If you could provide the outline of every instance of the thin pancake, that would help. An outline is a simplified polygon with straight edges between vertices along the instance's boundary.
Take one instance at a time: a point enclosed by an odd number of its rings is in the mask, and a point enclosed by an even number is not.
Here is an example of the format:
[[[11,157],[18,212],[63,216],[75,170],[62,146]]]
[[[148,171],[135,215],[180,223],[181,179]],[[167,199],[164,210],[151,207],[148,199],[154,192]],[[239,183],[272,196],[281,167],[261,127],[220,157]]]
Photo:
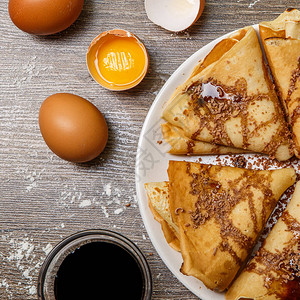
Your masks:
[[[170,144],[171,148],[168,152],[172,154],[176,154],[180,155],[185,154],[193,155],[206,154],[223,154],[244,153],[248,151],[240,149],[230,147],[222,146],[190,139],[185,136],[182,129],[173,125],[169,123],[165,123],[161,125],[163,137],[166,142]]]
[[[181,273],[194,276],[202,281],[208,288],[222,291],[228,287],[255,244],[256,239],[274,208],[280,196],[295,180],[295,172],[293,168],[268,171],[259,171],[228,167],[205,165],[194,163],[174,161],[170,161],[168,170],[169,178],[169,199],[172,218],[179,228],[179,235],[180,247],[184,263],[181,269]]]
[[[182,129],[187,137],[196,140],[258,152],[264,153],[281,160],[289,159],[292,155],[290,147],[289,133],[280,105],[265,67],[262,54],[256,34],[252,27],[248,27],[239,31],[245,33],[240,40],[216,61],[208,65],[205,69],[189,80],[177,91],[175,96],[164,109],[163,116],[166,121]]]
[[[248,151],[240,149],[217,145],[210,143],[192,140],[184,135],[184,131],[180,128],[169,123],[161,124],[162,133],[164,138],[166,142],[170,144],[171,148],[168,152],[172,154],[180,154],[178,155],[187,154],[197,154],[221,154],[244,153]],[[214,47],[205,58],[200,61],[194,68],[190,77],[191,78],[198,74],[211,64],[218,60],[235,45],[238,41],[242,39],[246,33],[246,30],[238,31],[238,32],[230,38],[226,38],[222,40],[217,44]],[[181,86],[176,88],[176,89],[171,98],[171,99],[175,97],[181,91]]]
[[[211,64],[217,61],[238,42],[238,40],[234,38],[226,38],[219,42],[204,59],[200,61],[194,69],[190,77],[191,78],[198,74]]]
[[[300,182],[298,182],[293,196],[286,209],[275,225],[265,241],[263,246],[236,280],[226,294],[226,300],[237,300],[241,297],[257,299],[274,300],[279,299],[296,300],[300,299]]]
[[[294,151],[296,156],[300,159],[300,11],[295,9],[293,10],[286,11],[273,21],[269,22],[264,22],[260,24],[260,33],[273,78],[276,86],[278,96],[285,110],[292,131],[292,135],[294,143]]]
[[[177,251],[180,251],[180,246],[178,238],[178,226],[173,222],[170,211],[169,204],[169,192],[168,190],[169,186],[168,182],[152,182],[145,184],[145,188],[147,193],[149,207],[154,217],[161,225],[162,230],[167,241],[170,246]]]
[[[246,29],[241,29],[243,30],[239,30],[230,37],[222,40],[214,46],[214,47],[206,57],[199,62],[199,63],[194,69],[190,77],[191,78],[198,74],[207,67],[213,63],[217,61],[227,52],[239,41],[244,37],[247,31]]]
[[[262,22],[259,24],[260,28],[259,27],[261,38],[266,39],[270,37],[276,37],[287,38],[293,36],[296,38],[300,38],[296,36],[294,30],[299,31],[294,27],[299,25],[299,11],[296,9],[290,8],[276,18],[275,20],[271,21]]]

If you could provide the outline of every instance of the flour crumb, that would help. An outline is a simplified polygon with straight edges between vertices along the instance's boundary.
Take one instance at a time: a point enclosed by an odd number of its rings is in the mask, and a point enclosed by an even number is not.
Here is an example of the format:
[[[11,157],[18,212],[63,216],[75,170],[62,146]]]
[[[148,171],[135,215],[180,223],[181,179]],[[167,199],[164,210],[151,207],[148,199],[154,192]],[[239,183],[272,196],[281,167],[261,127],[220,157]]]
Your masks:
[[[37,186],[37,181],[41,178],[42,174],[45,170],[45,169],[40,170],[39,172],[35,171],[31,171],[27,168],[19,168],[16,173],[23,174],[24,180],[29,184],[25,187],[27,192],[29,192],[34,188]]]
[[[110,197],[111,195],[111,183],[109,183],[105,185],[104,188],[105,194]]]
[[[7,283],[6,279],[3,279],[1,283],[0,281],[0,287],[2,287],[9,288],[9,284]]]
[[[18,242],[14,239],[11,239],[9,242],[10,245],[13,245],[14,249],[15,247],[15,252],[11,252],[7,259],[9,261],[15,260],[18,261],[22,260],[25,256],[27,259],[33,250],[34,248],[34,246],[30,244],[29,243],[27,240],[20,241],[22,242]]]
[[[84,200],[79,204],[79,208],[81,208],[89,206],[92,204],[91,201],[92,200]]]
[[[119,208],[115,210],[114,213],[115,214],[117,215],[123,212],[123,209],[121,208]]]
[[[63,223],[62,222],[60,226],[62,227],[60,228],[65,228],[65,224]]]
[[[106,218],[110,217],[109,216],[109,215],[105,206],[102,205],[101,208]]]
[[[36,294],[37,292],[37,290],[35,286],[31,286],[29,289],[29,294],[32,295]]]
[[[255,1],[249,4],[248,8],[253,8],[255,4],[259,2],[261,0],[255,0]]]
[[[27,269],[21,274],[27,279],[31,279],[32,277],[30,275],[30,271],[31,270]]]
[[[45,254],[48,255],[53,248],[53,246],[49,243],[44,247],[42,248]]]

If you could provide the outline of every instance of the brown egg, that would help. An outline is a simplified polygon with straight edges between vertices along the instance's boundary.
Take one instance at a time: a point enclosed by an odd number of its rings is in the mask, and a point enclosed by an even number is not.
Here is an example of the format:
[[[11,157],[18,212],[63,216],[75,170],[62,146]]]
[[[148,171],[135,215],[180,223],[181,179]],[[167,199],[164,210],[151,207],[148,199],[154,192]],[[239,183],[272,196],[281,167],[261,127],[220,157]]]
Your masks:
[[[39,124],[41,133],[46,143],[54,153],[63,159],[74,162],[84,162],[92,160],[102,152],[106,145],[108,137],[108,130],[106,122],[101,112],[93,104],[81,97],[72,94],[64,93],[58,93],[49,97],[42,103],[39,114]]]
[[[8,8],[10,17],[14,24],[20,29],[28,33],[39,35],[47,35],[59,32],[70,26],[79,16],[83,7],[84,0],[9,0]]]

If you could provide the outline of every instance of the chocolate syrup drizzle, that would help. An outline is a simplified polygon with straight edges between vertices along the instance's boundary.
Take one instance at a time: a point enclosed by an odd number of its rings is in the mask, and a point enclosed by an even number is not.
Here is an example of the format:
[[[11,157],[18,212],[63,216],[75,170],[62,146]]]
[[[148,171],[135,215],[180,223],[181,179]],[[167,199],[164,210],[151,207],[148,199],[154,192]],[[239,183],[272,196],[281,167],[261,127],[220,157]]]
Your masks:
[[[300,223],[290,215],[288,211],[284,211],[280,219],[286,224],[288,231],[292,233],[292,237],[286,247],[280,252],[278,250],[274,253],[267,251],[263,245],[252,260],[244,270],[248,272],[253,272],[263,277],[264,281],[264,285],[268,290],[268,295],[275,295],[277,299],[294,300],[300,299]]]
[[[295,124],[300,116],[300,99],[296,98],[292,103],[291,99],[292,95],[296,88],[296,83],[300,78],[300,56],[298,59],[298,63],[297,68],[293,71],[291,75],[289,88],[286,100],[286,104],[288,107],[292,106],[295,101],[297,102],[297,106],[293,109],[292,113],[289,119],[290,123],[289,125],[292,129]],[[300,150],[300,147],[299,142],[297,142],[298,139],[293,130],[291,130],[292,132],[292,137],[294,142],[292,147],[296,148],[296,149],[299,154]]]
[[[201,169],[196,173],[191,172],[191,163],[186,162],[186,170],[187,174],[192,177],[190,194],[197,196],[197,200],[195,203],[195,210],[189,212],[192,223],[195,229],[204,224],[210,219],[214,219],[220,228],[220,233],[222,241],[217,248],[221,251],[229,253],[239,266],[242,264],[245,257],[240,257],[238,253],[232,248],[229,240],[233,240],[239,246],[240,250],[245,249],[248,253],[254,245],[256,236],[262,228],[261,224],[265,222],[269,215],[267,212],[271,212],[276,204],[276,200],[270,188],[270,175],[254,172],[251,170],[244,170],[239,177],[229,182],[229,186],[226,190],[220,182],[215,180],[210,174],[211,165],[201,165]],[[230,218],[230,214],[235,206],[242,201],[248,201],[248,204],[254,228],[254,234],[250,237],[242,233],[241,230],[234,226]],[[250,190],[250,186],[263,192],[265,197],[260,217],[256,215],[254,205],[253,192]],[[213,173],[218,173],[222,167],[214,166]]]
[[[288,91],[288,95],[286,101],[288,105],[291,100],[291,96],[294,91],[295,91],[297,79],[298,81],[300,77],[300,55],[298,59],[298,64],[296,69],[293,71],[292,72],[290,80],[290,85]]]
[[[270,94],[262,94],[255,96],[247,96],[247,83],[245,79],[238,79],[233,87],[226,86],[210,78],[206,81],[198,81],[193,83],[182,92],[189,95],[190,100],[188,104],[191,108],[194,114],[198,119],[199,128],[192,134],[191,139],[196,140],[204,128],[208,130],[213,139],[211,143],[220,145],[233,146],[234,145],[228,134],[224,123],[231,118],[241,117],[241,129],[243,138],[243,142],[241,148],[248,149],[249,145],[249,139],[258,135],[261,128],[280,121],[280,125],[268,143],[261,152],[266,153],[273,158],[279,146],[289,140],[290,134],[285,122],[281,109],[280,104],[274,101],[275,113],[272,118],[256,125],[255,122],[248,114],[248,107],[263,99],[270,99]],[[249,132],[249,122],[256,127],[253,131]]]

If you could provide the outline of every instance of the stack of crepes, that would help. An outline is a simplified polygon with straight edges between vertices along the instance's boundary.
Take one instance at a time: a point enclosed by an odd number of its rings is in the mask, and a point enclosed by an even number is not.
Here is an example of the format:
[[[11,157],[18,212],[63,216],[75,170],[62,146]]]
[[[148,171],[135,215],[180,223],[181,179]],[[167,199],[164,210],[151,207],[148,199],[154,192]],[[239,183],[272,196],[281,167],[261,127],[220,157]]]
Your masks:
[[[276,89],[269,75],[255,30],[251,26],[239,30],[227,38],[220,41],[211,51],[195,68],[190,78],[182,85],[178,87],[164,108],[163,117],[168,123],[162,124],[163,138],[171,145],[170,154],[215,154],[254,152],[266,154],[279,160],[286,160],[295,154],[300,158],[300,74],[300,12],[295,9],[288,9],[273,22],[264,22],[260,24],[260,34],[273,77]]]
[[[259,236],[282,193],[295,182],[296,176],[293,168],[289,168],[274,170],[251,170],[238,168],[206,165],[197,163],[178,161],[170,161],[168,171],[169,181],[146,183],[145,187],[148,197],[150,207],[156,220],[160,222],[167,242],[175,249],[181,252],[183,260],[181,270],[183,274],[193,276],[201,280],[208,288],[219,291],[224,291],[231,283],[251,252]],[[300,242],[300,231],[297,238]],[[255,274],[260,274],[258,269]]]

